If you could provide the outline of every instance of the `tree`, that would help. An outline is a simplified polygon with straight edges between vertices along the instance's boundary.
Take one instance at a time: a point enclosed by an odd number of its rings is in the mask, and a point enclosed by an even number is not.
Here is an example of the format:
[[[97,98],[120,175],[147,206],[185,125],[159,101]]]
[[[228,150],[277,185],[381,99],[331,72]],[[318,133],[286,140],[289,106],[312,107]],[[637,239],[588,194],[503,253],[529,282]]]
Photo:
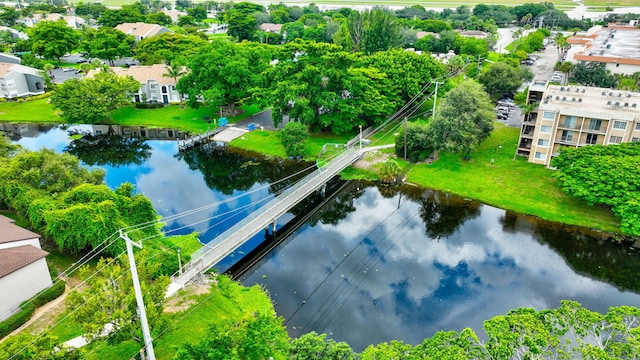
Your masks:
[[[78,47],[80,40],[80,33],[69,27],[63,19],[56,21],[41,21],[28,31],[32,45],[32,51],[36,54],[43,56],[46,59],[57,59],[60,65],[60,58],[66,54],[71,52]]]
[[[380,51],[388,50],[399,46],[401,41],[400,28],[397,19],[391,10],[380,8],[363,11],[361,18],[362,24],[362,36],[361,41],[357,43],[358,48],[365,53],[370,54]]]
[[[77,360],[84,359],[81,349],[71,349],[59,342],[57,337],[47,334],[36,336],[23,331],[10,337],[0,343],[0,358],[4,359],[21,360],[46,359],[51,360]]]
[[[271,60],[272,48],[266,45],[248,44],[240,44],[223,41],[214,41],[208,48],[192,58],[189,64],[190,72],[178,81],[177,90],[184,94],[189,94],[188,102],[191,107],[198,107],[200,104],[198,99],[202,99],[205,104],[218,108],[225,105],[230,113],[235,113],[235,105],[250,97],[250,89],[259,85],[262,78],[260,73],[268,67]]]
[[[210,326],[209,337],[195,344],[187,344],[181,347],[176,354],[175,359],[212,360],[237,359],[248,359],[265,360],[269,359],[282,360],[287,358],[289,344],[288,336],[280,318],[272,314],[256,313],[244,317],[238,321],[217,322]]]
[[[114,65],[114,60],[124,57],[129,57],[133,55],[132,49],[135,42],[135,38],[120,31],[113,28],[102,26],[98,30],[90,29],[83,34],[83,39],[80,45],[86,56],[106,60],[112,65]]]
[[[131,94],[139,89],[140,84],[132,78],[119,76],[109,71],[100,71],[91,78],[77,79],[71,79],[59,85],[51,98],[51,102],[54,107],[61,110],[63,118],[67,121],[73,123],[93,123],[108,120],[113,110],[131,104]]]
[[[83,137],[74,138],[64,151],[79,158],[84,163],[91,166],[102,166],[106,165],[115,167],[126,166],[132,164],[140,165],[150,157],[151,153],[151,148],[143,139],[128,137],[112,134],[92,135],[94,134],[75,134]]]
[[[292,120],[304,123],[313,131],[328,129],[338,133],[344,133],[360,126],[368,126],[382,121],[386,115],[392,111],[395,105],[392,101],[391,89],[386,76],[375,68],[358,67],[353,56],[334,44],[307,42],[298,40],[284,45],[279,61],[274,67],[266,68],[262,85],[254,90],[254,98],[264,105],[273,105],[272,114],[274,123],[279,124],[286,114]]]
[[[120,24],[124,23],[128,23],[145,22],[145,14],[142,13],[140,8],[132,5],[124,5],[119,9],[105,9],[97,20],[98,24],[102,26],[112,27],[113,28]]]
[[[470,157],[470,153],[475,150],[478,145],[488,137],[493,129],[493,122],[495,118],[492,104],[487,93],[483,90],[482,86],[470,80],[466,80],[445,95],[435,117],[430,124],[430,134],[436,149],[449,152],[460,152],[467,161]]]
[[[226,12],[230,13],[225,16],[228,22],[228,35],[236,38],[240,41],[245,40],[249,40],[253,37],[253,33],[257,30],[258,24],[255,15],[251,14],[247,14],[234,9]]]
[[[285,149],[286,154],[291,157],[303,157],[305,152],[305,142],[309,135],[307,127],[303,124],[298,122],[288,122],[280,134],[282,143]]]
[[[164,33],[159,35],[144,39],[138,42],[134,50],[135,57],[142,65],[150,65],[164,62],[169,63],[176,62],[174,63],[186,64],[189,58],[193,55],[205,49],[209,43],[205,40],[198,36],[192,35],[185,35],[174,33]]]
[[[621,218],[621,230],[632,235],[640,235],[640,222],[638,222],[640,211],[640,170],[637,165],[640,154],[640,143],[625,143],[618,145],[598,145],[576,148],[562,148],[560,154],[552,159],[551,165],[559,170],[553,175],[558,179],[563,191],[572,196],[585,200],[589,205],[600,204],[610,206],[616,216]]]
[[[9,26],[13,26],[15,25],[15,21],[20,17],[20,14],[14,7],[10,6],[4,6],[0,7],[0,21],[2,25]]]
[[[165,74],[164,72],[163,77],[169,77],[173,79],[176,84],[178,83],[178,79],[183,76],[187,73],[185,68],[177,65],[175,63],[171,63],[167,68]],[[179,93],[181,107],[183,107],[183,100],[182,93]]]
[[[207,13],[206,8],[202,5],[198,5],[194,7],[187,9],[187,15],[192,16],[195,20],[196,22],[200,22],[204,21],[207,17]]]
[[[484,85],[487,92],[494,97],[498,97],[504,94],[514,93],[522,83],[521,72],[509,65],[503,62],[496,62],[490,66],[488,70],[480,74],[478,81]]]
[[[313,360],[317,359],[332,360],[356,360],[356,354],[346,342],[336,342],[332,339],[326,339],[326,334],[319,334],[312,332],[291,340],[289,351],[289,359],[294,360]]]
[[[606,67],[606,63],[596,62],[589,62],[585,64],[579,63],[574,65],[571,72],[570,81],[586,86],[593,86],[607,88],[614,88],[616,85],[616,79]]]
[[[138,316],[136,312],[137,306],[127,259],[124,255],[116,259],[100,259],[95,268],[86,266],[80,269],[80,277],[85,280],[87,286],[82,291],[76,290],[70,292],[67,297],[66,302],[67,307],[75,310],[72,314],[73,320],[82,326],[85,337],[94,340],[99,339],[103,334],[106,324],[110,323],[114,326],[110,332],[110,341],[118,342],[129,339],[144,343]],[[135,256],[148,322],[151,329],[160,324],[165,301],[165,294],[170,281],[168,275],[152,278],[155,271],[153,263],[145,260],[151,256],[145,251],[141,251]],[[93,273],[98,268],[97,274]]]

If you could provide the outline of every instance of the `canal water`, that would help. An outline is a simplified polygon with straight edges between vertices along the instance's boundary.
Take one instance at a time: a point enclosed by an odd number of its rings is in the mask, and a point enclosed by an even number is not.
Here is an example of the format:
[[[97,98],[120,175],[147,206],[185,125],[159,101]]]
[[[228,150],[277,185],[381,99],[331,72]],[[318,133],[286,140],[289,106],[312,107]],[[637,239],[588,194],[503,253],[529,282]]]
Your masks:
[[[407,185],[397,187],[348,181],[290,235],[279,239],[279,244],[238,278],[245,285],[261,284],[268,291],[292,336],[314,331],[350,344],[354,350],[361,351],[368,345],[396,339],[415,344],[441,330],[460,330],[469,326],[481,335],[483,321],[517,307],[556,308],[563,299],[576,300],[593,311],[606,312],[610,306],[627,305],[640,306],[640,256],[629,247],[612,243],[586,229],[545,222],[444,193]],[[170,216],[201,207],[205,210],[167,222],[165,230],[170,233],[200,232],[202,241],[206,242],[291,183],[296,177],[274,184],[278,179],[300,172],[310,164],[265,159],[260,156],[217,147],[181,154],[172,140],[150,140],[125,146],[129,151],[114,151],[114,159],[108,161],[80,153],[87,163],[97,163],[107,170],[106,184],[114,188],[124,181],[133,182],[137,191],[149,197],[161,216]],[[80,129],[86,132],[95,131],[90,126],[70,129],[51,128],[26,137],[13,135],[15,141],[30,149],[45,147],[74,152],[83,146],[68,135]],[[228,267],[265,237],[262,233],[255,235],[251,245],[221,265],[221,271]],[[279,221],[279,232],[288,220],[305,213],[312,206],[303,204]]]

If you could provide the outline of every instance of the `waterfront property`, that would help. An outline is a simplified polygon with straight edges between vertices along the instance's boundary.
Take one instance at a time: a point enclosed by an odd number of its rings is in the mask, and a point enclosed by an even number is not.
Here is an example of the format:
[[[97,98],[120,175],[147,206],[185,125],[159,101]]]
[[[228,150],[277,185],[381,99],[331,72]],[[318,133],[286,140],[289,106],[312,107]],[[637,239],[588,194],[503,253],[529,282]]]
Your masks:
[[[599,144],[606,145],[640,141],[640,93],[594,87],[549,85],[545,82],[534,81],[529,87],[527,98],[527,104],[539,103],[538,107],[524,117],[517,152],[520,156],[526,156],[530,162],[549,166],[552,158],[558,154],[562,147],[576,147]]]
[[[12,219],[0,215],[0,290],[0,320],[3,320],[18,311],[22,302],[32,297],[42,290],[50,287],[52,283],[45,257],[48,253],[41,249],[39,235],[16,225]]]

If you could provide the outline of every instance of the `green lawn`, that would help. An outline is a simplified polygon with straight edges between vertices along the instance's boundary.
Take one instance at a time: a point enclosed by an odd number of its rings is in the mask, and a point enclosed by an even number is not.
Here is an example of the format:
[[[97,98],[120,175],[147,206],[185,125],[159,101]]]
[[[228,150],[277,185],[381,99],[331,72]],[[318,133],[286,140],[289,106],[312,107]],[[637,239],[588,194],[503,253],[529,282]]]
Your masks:
[[[609,210],[594,206],[589,206],[584,202],[571,197],[563,193],[552,176],[553,171],[542,166],[528,163],[527,159],[518,156],[513,161],[518,139],[519,129],[507,127],[500,123],[496,123],[496,128],[490,138],[482,144],[477,153],[473,153],[470,161],[462,161],[460,154],[441,154],[439,159],[431,165],[419,164],[412,167],[408,174],[408,181],[423,186],[452,193],[464,197],[472,198],[491,205],[525,214],[535,215],[547,220],[595,228],[606,231],[620,232],[620,223]]]
[[[241,137],[234,140],[229,144],[232,146],[253,151],[259,152],[266,155],[286,158],[285,150],[280,141],[280,136],[278,131],[261,131],[257,130],[252,132],[247,133]],[[313,160],[319,155],[324,144],[331,143],[336,143],[343,144],[354,137],[358,133],[353,133],[338,135],[327,133],[319,133],[317,134],[312,134],[307,140],[305,144],[305,158],[309,160]]]
[[[174,128],[196,133],[204,132],[214,127],[214,123],[209,123],[206,119],[218,119],[217,111],[209,107],[200,107],[199,109],[183,108],[179,105],[172,105],[156,109],[137,109],[132,106],[128,106],[117,110],[112,114],[111,124],[130,126],[141,126],[165,128]],[[0,121],[15,122],[44,123],[66,123],[59,114],[48,102],[49,98],[25,102],[10,102],[0,103]],[[239,108],[244,112],[238,116],[228,118],[229,122],[233,123],[257,113],[261,110],[256,105],[244,105]]]

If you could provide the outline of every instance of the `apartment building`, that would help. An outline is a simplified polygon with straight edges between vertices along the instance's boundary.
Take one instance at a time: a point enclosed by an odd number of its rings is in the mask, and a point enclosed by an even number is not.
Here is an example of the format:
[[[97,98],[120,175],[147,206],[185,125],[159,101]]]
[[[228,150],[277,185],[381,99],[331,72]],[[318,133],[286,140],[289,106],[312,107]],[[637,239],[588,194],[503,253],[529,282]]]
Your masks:
[[[558,155],[563,147],[576,147],[599,144],[603,145],[616,144],[624,142],[640,142],[640,93],[593,87],[548,85],[541,81],[534,81],[528,88],[527,104],[538,104],[535,109],[524,116],[518,147],[517,154],[528,158],[529,162],[550,166],[552,157]]]

